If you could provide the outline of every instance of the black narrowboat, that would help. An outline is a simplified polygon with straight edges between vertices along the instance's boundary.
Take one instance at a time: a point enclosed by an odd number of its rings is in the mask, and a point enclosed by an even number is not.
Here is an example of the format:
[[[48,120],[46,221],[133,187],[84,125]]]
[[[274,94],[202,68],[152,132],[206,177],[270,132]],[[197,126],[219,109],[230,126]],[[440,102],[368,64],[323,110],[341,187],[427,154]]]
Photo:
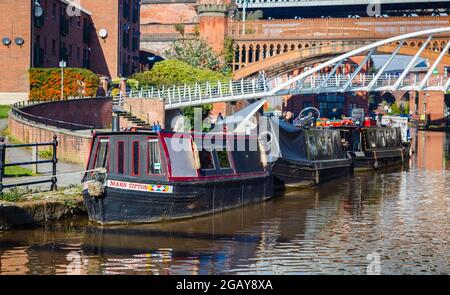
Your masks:
[[[341,140],[340,132],[336,130],[312,127],[308,128],[295,126],[285,121],[273,118],[272,128],[277,125],[279,134],[278,138],[279,154],[278,160],[274,162],[273,169],[272,167],[276,187],[295,187],[299,188],[317,185],[328,180],[349,174],[351,170],[351,160],[345,153]]]
[[[264,160],[265,154],[260,152],[260,145],[250,143],[255,140],[248,136],[232,134],[221,134],[223,140],[209,140],[214,143],[208,148],[203,148],[202,142],[205,138],[204,134],[189,133],[155,132],[134,130],[127,132],[115,132],[95,133],[86,173],[83,179],[83,196],[90,220],[100,224],[145,223],[187,218],[218,212],[252,203],[261,202],[273,197],[273,178]]]
[[[350,126],[336,127],[341,133],[347,153],[351,156],[354,170],[365,170],[376,169],[388,166],[399,165],[403,165],[409,157],[410,149],[410,142],[402,142],[402,133],[401,128],[397,127],[367,126],[368,127]]]

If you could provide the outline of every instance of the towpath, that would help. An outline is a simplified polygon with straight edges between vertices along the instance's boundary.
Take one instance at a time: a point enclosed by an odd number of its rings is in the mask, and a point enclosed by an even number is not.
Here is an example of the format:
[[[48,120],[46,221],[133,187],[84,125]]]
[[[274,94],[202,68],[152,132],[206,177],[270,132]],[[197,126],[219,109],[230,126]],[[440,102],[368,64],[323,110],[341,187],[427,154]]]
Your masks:
[[[62,186],[77,185],[81,183],[81,180],[85,166],[78,164],[70,163],[59,161],[57,165],[58,182],[58,186]],[[38,166],[38,175],[31,177],[7,178],[3,179],[5,184],[13,184],[25,181],[48,178],[51,178],[52,164],[42,164]],[[30,149],[20,148],[15,148],[13,149],[8,149],[6,155],[7,162],[23,162],[32,160],[32,153]],[[2,131],[8,127],[8,119],[0,119],[0,131]],[[50,187],[49,183],[40,185],[30,186],[30,188],[36,189],[40,188],[45,189]],[[31,169],[31,166],[23,166],[24,168]],[[8,137],[4,139],[8,143]],[[39,159],[43,161],[43,158]]]

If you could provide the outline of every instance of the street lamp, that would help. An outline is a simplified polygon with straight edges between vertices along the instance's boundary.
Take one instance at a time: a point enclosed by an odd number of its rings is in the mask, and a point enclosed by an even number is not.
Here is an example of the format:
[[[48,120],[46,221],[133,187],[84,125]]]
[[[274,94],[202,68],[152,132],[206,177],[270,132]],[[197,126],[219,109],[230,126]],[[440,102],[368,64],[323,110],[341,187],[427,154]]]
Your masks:
[[[61,60],[59,64],[59,66],[61,69],[61,100],[64,100],[64,67],[65,69],[67,65],[66,61],[62,60]]]

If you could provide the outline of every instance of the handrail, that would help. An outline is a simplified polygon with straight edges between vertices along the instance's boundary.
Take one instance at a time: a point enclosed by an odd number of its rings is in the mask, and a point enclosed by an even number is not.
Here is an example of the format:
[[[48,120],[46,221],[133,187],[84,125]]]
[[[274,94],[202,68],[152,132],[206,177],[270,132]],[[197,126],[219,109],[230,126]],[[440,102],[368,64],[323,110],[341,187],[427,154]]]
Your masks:
[[[46,101],[42,101],[34,102],[27,101],[25,102],[20,102],[13,104],[11,110],[12,114],[18,117],[32,122],[54,127],[58,128],[67,129],[72,131],[83,130],[88,130],[95,129],[95,127],[90,125],[86,125],[68,122],[63,121],[54,119],[47,118],[27,113],[21,110],[22,108],[27,106],[39,104],[50,103]]]

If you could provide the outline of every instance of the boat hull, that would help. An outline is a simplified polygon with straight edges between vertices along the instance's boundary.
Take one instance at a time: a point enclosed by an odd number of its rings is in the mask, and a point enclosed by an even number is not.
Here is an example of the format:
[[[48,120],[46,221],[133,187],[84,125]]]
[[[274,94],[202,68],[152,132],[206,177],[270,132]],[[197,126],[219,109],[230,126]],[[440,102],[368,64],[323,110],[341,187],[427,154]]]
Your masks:
[[[280,188],[304,188],[318,185],[329,180],[347,175],[351,172],[351,163],[349,159],[343,159],[341,160],[336,160],[312,162],[311,165],[305,165],[295,164],[284,161],[279,161],[274,165],[273,170],[275,187]]]
[[[273,181],[270,175],[265,177],[236,179],[232,181],[226,180],[213,180],[206,182],[194,182],[166,183],[172,188],[170,193],[163,193],[143,191],[135,191],[111,187],[106,187],[105,191],[101,197],[97,198],[90,196],[87,189],[83,190],[84,199],[90,220],[102,225],[113,224],[140,223],[148,223],[188,218],[215,213],[253,203],[264,201],[273,198]]]
[[[353,166],[354,171],[360,171],[377,169],[387,167],[404,165],[406,161],[409,157],[409,144],[394,149],[358,152],[349,152],[352,158]]]

